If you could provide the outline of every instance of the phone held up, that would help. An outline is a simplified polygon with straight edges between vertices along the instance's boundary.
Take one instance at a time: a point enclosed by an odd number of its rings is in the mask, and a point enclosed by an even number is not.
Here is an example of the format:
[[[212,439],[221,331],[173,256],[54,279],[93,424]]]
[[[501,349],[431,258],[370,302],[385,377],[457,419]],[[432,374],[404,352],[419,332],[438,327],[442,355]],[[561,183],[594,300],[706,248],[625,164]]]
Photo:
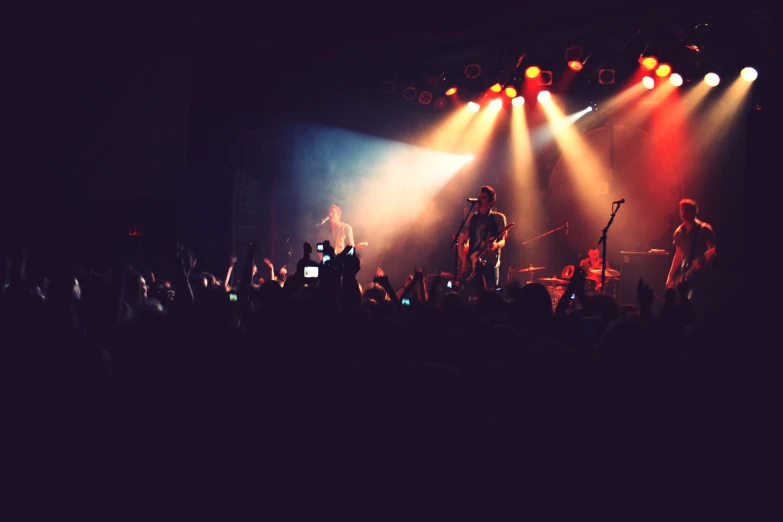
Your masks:
[[[317,279],[319,274],[319,267],[317,266],[305,266],[304,269],[304,278],[307,279]]]
[[[232,291],[232,292],[229,293],[229,298],[230,302],[236,302],[238,298],[237,295],[237,293]]]
[[[401,304],[405,306],[410,306],[411,303],[409,298],[402,298],[401,300]]]
[[[323,252],[324,250],[324,243],[317,243],[317,247],[316,248],[318,252]]]

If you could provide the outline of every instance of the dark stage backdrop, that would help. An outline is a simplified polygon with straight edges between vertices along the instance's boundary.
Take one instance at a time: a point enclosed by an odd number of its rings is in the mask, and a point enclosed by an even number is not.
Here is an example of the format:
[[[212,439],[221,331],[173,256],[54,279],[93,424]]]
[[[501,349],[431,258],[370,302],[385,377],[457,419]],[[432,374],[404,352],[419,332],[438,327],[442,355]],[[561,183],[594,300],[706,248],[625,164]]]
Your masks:
[[[74,260],[104,260],[125,255],[129,227],[144,227],[145,250],[154,251],[175,239],[177,195],[185,174],[190,110],[191,64],[182,60],[119,60],[106,63],[78,64],[66,74],[36,80],[49,82],[46,96],[28,106],[26,126],[28,148],[19,200],[11,202],[14,214],[20,218],[6,223],[19,236],[35,237],[50,248],[58,244],[57,251],[71,256]]]

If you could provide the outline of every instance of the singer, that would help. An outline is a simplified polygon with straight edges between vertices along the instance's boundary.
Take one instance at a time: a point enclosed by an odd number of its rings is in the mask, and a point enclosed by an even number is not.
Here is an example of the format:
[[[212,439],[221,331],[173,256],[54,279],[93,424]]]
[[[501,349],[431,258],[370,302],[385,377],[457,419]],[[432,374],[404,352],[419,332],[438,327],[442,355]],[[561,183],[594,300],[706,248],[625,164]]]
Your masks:
[[[460,255],[463,266],[460,271],[464,272],[471,254],[486,246],[490,247],[490,254],[484,257],[486,264],[478,268],[476,280],[479,286],[476,290],[481,290],[482,280],[486,280],[486,289],[498,289],[500,275],[501,249],[505,246],[507,231],[495,242],[490,242],[491,239],[497,236],[499,231],[507,225],[506,215],[492,210],[496,203],[496,190],[489,186],[483,186],[480,190],[478,201],[477,212],[471,215],[461,234],[460,241]]]
[[[328,240],[336,253],[340,253],[344,249],[346,245],[355,245],[352,226],[341,221],[342,211],[336,204],[331,204],[327,216],[319,225],[326,223],[319,232],[320,242]]]

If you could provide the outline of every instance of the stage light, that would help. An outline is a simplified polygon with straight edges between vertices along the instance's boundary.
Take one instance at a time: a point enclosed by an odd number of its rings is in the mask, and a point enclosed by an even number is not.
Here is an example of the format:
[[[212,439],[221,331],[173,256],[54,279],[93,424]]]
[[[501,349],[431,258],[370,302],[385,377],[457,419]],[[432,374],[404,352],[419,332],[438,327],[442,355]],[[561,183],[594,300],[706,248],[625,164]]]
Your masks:
[[[440,97],[436,98],[433,105],[436,110],[443,110],[447,105],[447,98],[443,97]]]
[[[501,87],[500,83],[494,83],[490,88],[491,91],[497,93],[499,93],[502,89],[502,85]]]
[[[575,71],[579,71],[583,69],[583,65],[580,61],[576,60],[573,60],[568,62],[568,67]]]
[[[381,90],[383,94],[388,94],[386,95],[393,94],[396,90],[396,86],[394,82],[390,80],[387,80],[381,83]]]
[[[546,70],[541,70],[539,75],[537,78],[537,84],[544,86],[552,85],[553,81],[553,75],[552,71]]]
[[[705,83],[709,86],[712,87],[719,85],[720,81],[720,77],[715,73],[707,73],[704,78]]]
[[[449,96],[453,95],[457,93],[458,89],[456,86],[453,86],[451,87],[445,91],[445,95]]]
[[[549,91],[543,90],[539,92],[537,96],[537,100],[540,102],[546,102],[550,100],[551,99],[551,95]]]
[[[512,105],[518,107],[524,105],[524,101],[525,103],[524,97],[520,96],[519,96],[512,99]]]
[[[464,156],[467,163],[468,162],[473,161],[474,157],[474,155],[472,154],[468,154]]]
[[[676,73],[673,73],[669,78],[670,83],[676,87],[682,86],[681,85],[683,84],[683,80],[682,76]]]
[[[645,57],[640,57],[639,63],[646,69],[651,71],[655,69],[658,65],[658,59],[654,56],[647,56]]]
[[[616,79],[615,70],[613,69],[600,69],[598,73],[598,78],[599,84],[603,85],[607,85],[614,84]]]
[[[655,74],[660,77],[664,77],[668,76],[671,72],[671,66],[667,64],[660,64],[656,69]]]
[[[527,78],[533,79],[539,76],[541,72],[540,68],[536,66],[531,66],[526,69],[525,74]]]
[[[655,83],[653,78],[649,76],[645,76],[642,80],[642,83],[646,89],[653,89],[655,84]]]
[[[757,79],[758,75],[757,71],[751,67],[746,67],[742,69],[741,74],[742,79],[746,81],[751,82]]]
[[[589,104],[589,111],[597,111],[598,109],[597,104],[596,102],[592,102],[590,103]]]
[[[706,23],[703,23],[696,25],[690,33],[684,40],[685,47],[695,52],[699,53],[703,52],[711,45],[713,37],[710,24]]]
[[[411,101],[417,97],[418,93],[417,89],[412,86],[408,86],[403,89],[402,94],[403,99],[408,100],[406,101]]]
[[[474,113],[479,111],[480,107],[478,103],[472,102],[467,103],[467,107],[469,111]]]
[[[425,105],[431,103],[433,99],[433,94],[429,91],[424,91],[422,92],[421,92],[418,98],[419,103]]]
[[[481,67],[477,64],[468,64],[464,69],[464,73],[466,77],[472,79],[476,78],[480,76],[482,71]]]
[[[577,45],[572,45],[566,49],[565,54],[565,60],[569,62],[572,61],[580,61],[583,55],[583,48]]]
[[[517,90],[513,87],[510,86],[505,89],[505,93],[507,97],[512,98],[516,97],[517,95]]]
[[[489,108],[493,110],[499,110],[502,108],[503,104],[502,99],[498,98],[492,100],[489,104]]]

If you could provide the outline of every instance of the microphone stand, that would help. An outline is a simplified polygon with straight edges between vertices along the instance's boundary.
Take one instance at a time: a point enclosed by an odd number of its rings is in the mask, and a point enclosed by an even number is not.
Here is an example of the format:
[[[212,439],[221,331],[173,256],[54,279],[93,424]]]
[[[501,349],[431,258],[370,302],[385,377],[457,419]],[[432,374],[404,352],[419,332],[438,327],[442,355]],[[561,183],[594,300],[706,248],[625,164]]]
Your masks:
[[[606,268],[607,262],[606,258],[607,246],[607,233],[622,203],[618,202],[612,203],[612,212],[609,220],[607,226],[603,229],[601,237],[598,243],[599,245],[603,245],[603,254],[601,277],[601,292],[606,293],[605,279],[606,281]]]
[[[466,214],[457,232],[454,236],[450,246],[450,248],[454,248],[454,264],[455,268],[454,272],[456,278],[460,276],[459,269],[459,252],[458,243],[459,237],[468,219],[472,215],[472,210],[476,203],[476,201],[473,201],[469,210]]]

